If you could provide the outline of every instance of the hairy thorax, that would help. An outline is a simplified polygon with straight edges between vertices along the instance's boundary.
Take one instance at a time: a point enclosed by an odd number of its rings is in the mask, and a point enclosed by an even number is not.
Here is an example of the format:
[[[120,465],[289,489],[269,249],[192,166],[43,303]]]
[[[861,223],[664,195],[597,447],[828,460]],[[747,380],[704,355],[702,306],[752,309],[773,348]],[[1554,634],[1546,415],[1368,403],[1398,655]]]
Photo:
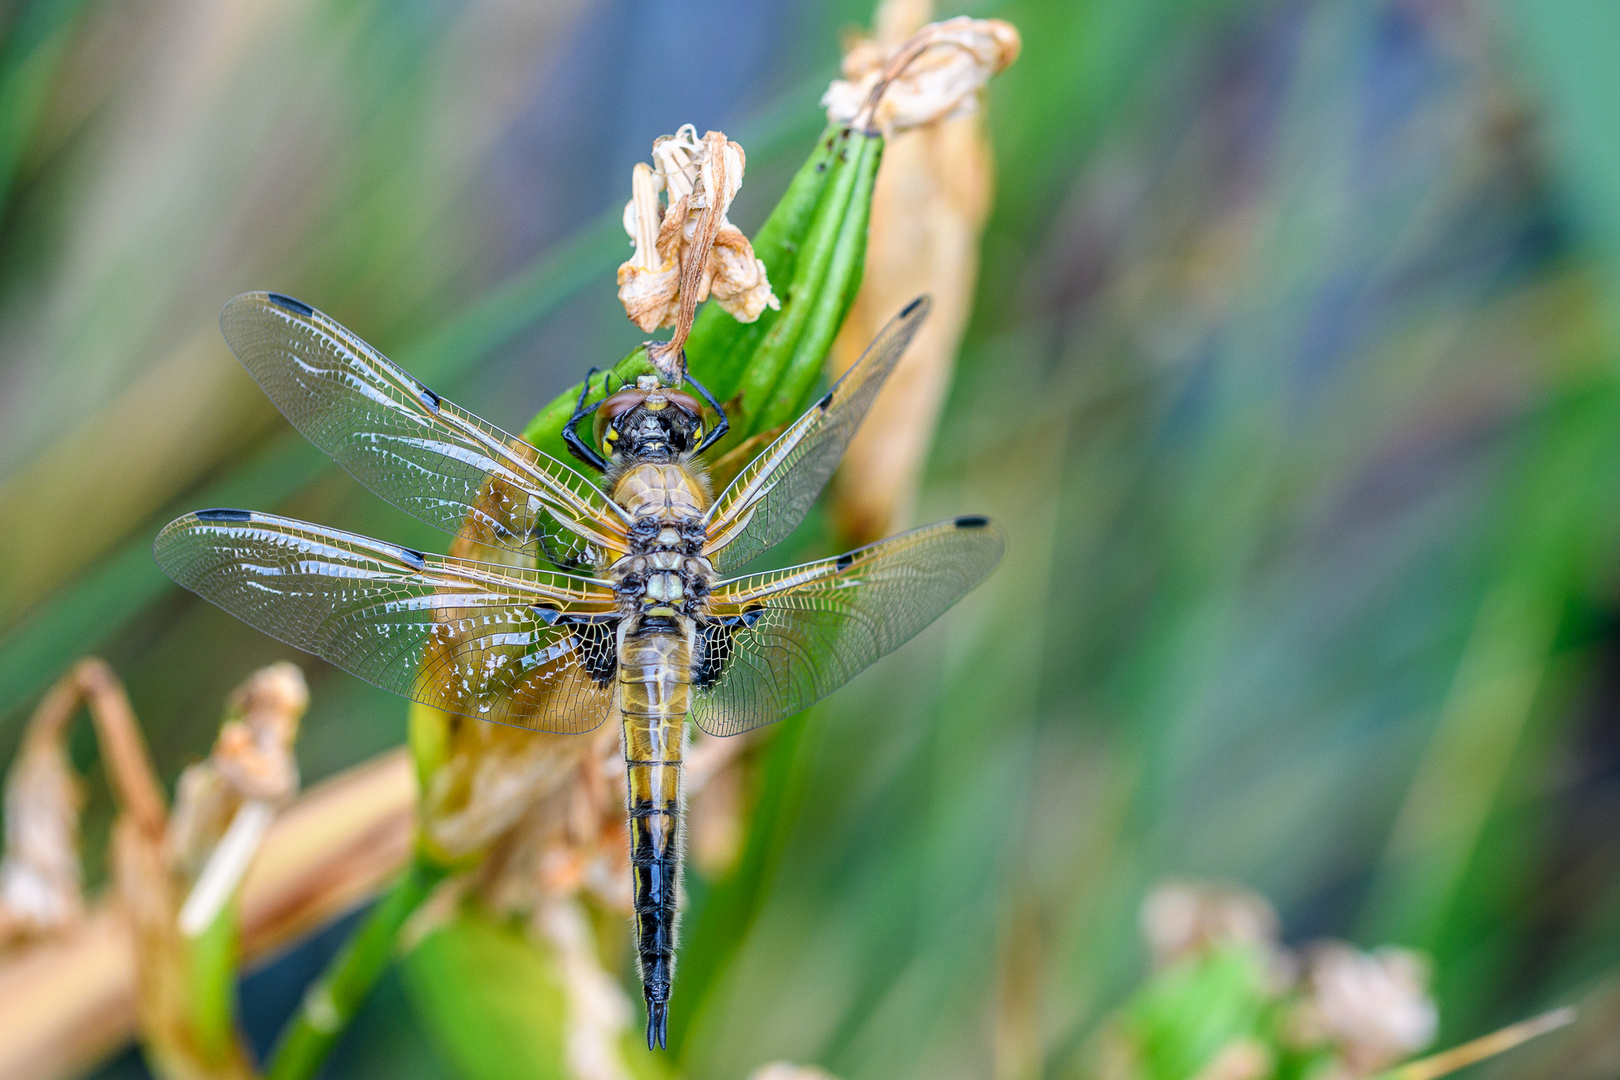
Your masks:
[[[633,517],[630,530],[631,551],[608,570],[626,614],[695,617],[703,612],[704,602],[717,577],[710,561],[702,555],[704,536],[703,515],[712,500],[706,479],[700,472],[680,463],[643,463],[628,468],[614,483],[611,497]]]

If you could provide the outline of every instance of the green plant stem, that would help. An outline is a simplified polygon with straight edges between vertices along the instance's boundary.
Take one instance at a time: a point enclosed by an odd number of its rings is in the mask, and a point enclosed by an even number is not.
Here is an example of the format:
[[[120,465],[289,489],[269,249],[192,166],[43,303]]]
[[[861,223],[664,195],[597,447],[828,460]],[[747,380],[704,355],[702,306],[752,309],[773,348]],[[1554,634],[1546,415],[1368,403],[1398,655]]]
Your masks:
[[[238,943],[238,905],[234,896],[220,911],[202,935],[184,941],[188,979],[186,1002],[189,1026],[199,1055],[204,1062],[216,1065],[229,1061],[238,1051],[234,998],[235,984],[239,956]]]
[[[815,294],[801,335],[770,400],[764,404],[755,430],[766,430],[788,424],[809,404],[808,398],[821,377],[828,353],[860,286],[863,271],[871,203],[884,143],[882,137],[874,134],[855,134],[849,144],[851,192],[839,221],[839,229],[832,246],[820,288]]]
[[[766,429],[759,418],[772,398],[788,364],[797,354],[797,348],[818,299],[823,294],[839,237],[856,185],[857,173],[853,162],[860,149],[852,146],[853,136],[842,139],[837,159],[803,243],[790,286],[782,299],[781,313],[752,356],[740,385],[741,416],[732,420],[739,439]]]
[[[846,130],[840,125],[830,125],[818,139],[814,150],[795,175],[784,194],[752,241],[756,257],[764,264],[769,280],[777,285],[791,280],[801,247],[838,156]],[[698,314],[686,346],[689,363],[721,401],[735,394],[754,353],[780,314],[767,308],[753,323],[740,323],[716,304],[709,304]]]
[[[446,875],[447,870],[418,857],[377,905],[359,931],[353,935],[319,979],[306,992],[299,1009],[278,1042],[265,1073],[266,1080],[303,1080],[314,1076],[392,958],[398,933],[406,920]]]

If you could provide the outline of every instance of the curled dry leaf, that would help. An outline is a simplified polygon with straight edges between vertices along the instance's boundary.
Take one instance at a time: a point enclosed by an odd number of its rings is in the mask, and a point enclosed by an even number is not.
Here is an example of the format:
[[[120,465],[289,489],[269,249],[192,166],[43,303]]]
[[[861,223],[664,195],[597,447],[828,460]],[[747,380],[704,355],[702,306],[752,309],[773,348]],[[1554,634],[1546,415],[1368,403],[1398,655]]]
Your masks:
[[[106,664],[92,657],[81,661],[48,690],[31,719],[22,750],[8,775],[6,798],[6,853],[0,865],[0,942],[18,936],[56,931],[75,924],[82,914],[78,844],[79,784],[64,749],[69,727],[81,703],[87,706],[96,730],[102,758],[115,797],[132,831],[155,841],[161,834],[165,813],[163,795],[152,770],[143,739],[121,683]]]
[[[677,326],[675,350],[683,341],[697,303],[711,297],[742,323],[755,321],[765,309],[781,306],[748,239],[725,216],[740,187],[747,160],[741,147],[714,130],[699,140],[692,125],[684,125],[672,136],[663,136],[653,144],[653,166],[638,162],[632,175],[632,196],[624,211],[624,227],[634,242],[635,254],[618,269],[619,296],[631,320],[647,333],[666,326]]]
[[[911,0],[890,1],[879,7],[876,37],[856,42],[847,52],[842,67],[842,78],[832,83],[821,101],[831,123],[855,123],[890,136],[918,127],[971,114],[978,109],[979,95],[989,79],[1015,61],[1022,46],[1017,29],[1000,20],[959,17],[924,26],[932,5]]]
[[[876,183],[861,289],[828,359],[828,373],[834,378],[848,368],[888,319],[918,295],[930,294],[934,303],[932,314],[891,376],[847,452],[834,491],[834,519],[843,539],[853,544],[872,542],[906,524],[953,371],[954,360],[970,311],[977,276],[979,241],[991,202],[994,172],[982,118],[975,106],[983,82],[1017,57],[1018,35],[1010,25],[992,20],[955,19],[925,27],[932,10],[927,0],[888,0],[877,9],[875,37],[853,44],[845,61],[845,80],[834,83],[825,100],[831,117],[848,119],[869,96],[886,64],[898,64],[926,43],[879,101],[879,121],[892,131]],[[935,86],[946,72],[952,72],[949,94]]]
[[[0,862],[0,938],[49,933],[77,923],[83,915],[78,835],[82,790],[64,749],[64,723],[40,722],[66,718],[67,714],[57,718],[36,718],[29,728],[22,747],[8,774],[5,795],[5,856]]]

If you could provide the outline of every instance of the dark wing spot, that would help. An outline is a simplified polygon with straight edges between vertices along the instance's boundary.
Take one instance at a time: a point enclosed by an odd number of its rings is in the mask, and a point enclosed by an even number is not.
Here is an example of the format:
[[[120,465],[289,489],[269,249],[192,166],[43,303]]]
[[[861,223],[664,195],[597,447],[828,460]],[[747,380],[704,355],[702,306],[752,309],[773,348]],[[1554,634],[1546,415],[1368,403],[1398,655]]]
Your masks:
[[[954,523],[957,528],[964,529],[975,529],[987,527],[990,521],[987,517],[978,515],[958,516]]]
[[[836,561],[836,568],[840,571],[847,569],[854,561],[855,557],[853,553],[847,553],[838,557]]]
[[[431,411],[438,412],[441,400],[439,395],[418,381],[416,387],[419,398]]]
[[[578,624],[572,639],[581,664],[588,675],[598,684],[605,684],[612,680],[617,670],[617,618],[609,621],[595,621]]]
[[[300,301],[282,294],[271,292],[267,294],[267,299],[274,305],[304,316],[312,316],[316,313],[312,307]]]
[[[817,402],[817,408],[823,412],[829,407],[833,400],[834,392],[830,391]]]
[[[216,508],[196,511],[193,515],[200,521],[222,521],[243,522],[252,520],[252,511],[233,509]]]
[[[401,546],[398,550],[399,556],[416,571],[422,571],[425,567],[425,558],[424,553]]]
[[[917,297],[906,306],[900,313],[901,318],[911,315],[919,306],[928,302],[928,298],[926,294]]]
[[[539,604],[534,604],[532,608],[539,619],[547,625],[553,625],[561,617],[561,613],[555,609],[549,608]]]

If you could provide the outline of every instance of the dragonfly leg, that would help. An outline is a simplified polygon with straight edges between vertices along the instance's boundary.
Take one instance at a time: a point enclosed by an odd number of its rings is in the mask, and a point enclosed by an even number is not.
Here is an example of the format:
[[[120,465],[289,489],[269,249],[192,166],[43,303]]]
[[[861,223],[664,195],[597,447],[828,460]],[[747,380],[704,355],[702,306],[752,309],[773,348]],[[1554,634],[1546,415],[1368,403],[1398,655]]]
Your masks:
[[[716,425],[699,444],[694,452],[701,453],[720,439],[729,431],[729,421],[723,407],[706,387],[688,373],[686,381],[697,389],[708,405],[715,410],[718,418]]]
[[[577,425],[585,418],[593,414],[601,404],[599,402],[587,408],[585,403],[590,391],[591,378],[598,372],[598,368],[592,367],[585,378],[575,412],[565,425],[562,434],[566,444],[573,455],[600,471],[606,471],[608,467],[606,460],[591,446],[580,437],[577,431]]]

